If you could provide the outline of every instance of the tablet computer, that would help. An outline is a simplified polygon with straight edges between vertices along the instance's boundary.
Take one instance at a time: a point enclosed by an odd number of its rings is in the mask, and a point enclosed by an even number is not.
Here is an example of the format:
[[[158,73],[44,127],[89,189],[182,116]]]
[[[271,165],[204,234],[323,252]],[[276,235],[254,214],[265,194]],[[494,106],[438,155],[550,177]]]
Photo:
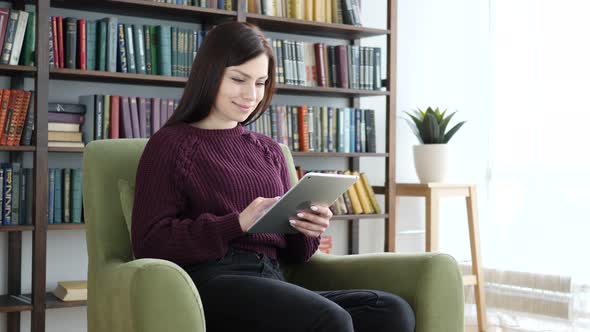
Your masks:
[[[347,175],[309,172],[301,180],[286,193],[260,217],[257,220],[247,231],[249,233],[269,233],[290,234],[299,233],[289,224],[289,219],[295,217],[298,212],[304,210],[310,211],[311,205],[321,205],[330,206],[359,179],[357,175]]]

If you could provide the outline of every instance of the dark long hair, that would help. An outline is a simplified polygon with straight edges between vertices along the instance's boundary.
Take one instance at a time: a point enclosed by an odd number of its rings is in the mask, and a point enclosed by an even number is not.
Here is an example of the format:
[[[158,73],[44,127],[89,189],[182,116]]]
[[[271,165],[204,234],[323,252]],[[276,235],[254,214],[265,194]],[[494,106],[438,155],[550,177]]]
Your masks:
[[[168,126],[179,123],[192,123],[200,121],[208,116],[215,101],[226,67],[240,65],[262,54],[266,54],[268,58],[268,77],[265,83],[265,89],[264,96],[256,108],[242,124],[247,124],[256,120],[270,104],[275,87],[275,60],[271,46],[259,28],[249,23],[230,21],[219,25],[209,31],[200,48],[192,65],[191,72],[178,106],[165,125]]]

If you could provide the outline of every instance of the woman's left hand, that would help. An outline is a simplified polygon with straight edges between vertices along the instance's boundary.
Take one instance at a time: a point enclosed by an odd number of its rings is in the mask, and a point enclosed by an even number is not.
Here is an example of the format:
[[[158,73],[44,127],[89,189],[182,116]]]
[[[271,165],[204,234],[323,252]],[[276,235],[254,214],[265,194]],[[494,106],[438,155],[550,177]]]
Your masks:
[[[328,206],[315,205],[311,207],[311,211],[301,211],[297,214],[297,218],[291,218],[290,221],[291,225],[300,232],[309,237],[318,237],[324,233],[329,226],[330,220],[333,215]]]

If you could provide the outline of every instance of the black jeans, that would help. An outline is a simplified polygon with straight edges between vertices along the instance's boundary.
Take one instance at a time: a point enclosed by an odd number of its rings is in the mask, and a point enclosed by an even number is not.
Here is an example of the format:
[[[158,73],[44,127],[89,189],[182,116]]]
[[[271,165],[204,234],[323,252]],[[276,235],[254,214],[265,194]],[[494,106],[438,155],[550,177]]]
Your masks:
[[[207,332],[224,331],[254,331],[258,332],[273,331],[371,332],[412,332],[415,328],[415,319],[413,311],[409,304],[399,296],[382,291],[366,290],[311,291],[285,281],[277,262],[265,256],[253,252],[230,249],[226,256],[217,261],[184,267],[196,284],[204,307]]]

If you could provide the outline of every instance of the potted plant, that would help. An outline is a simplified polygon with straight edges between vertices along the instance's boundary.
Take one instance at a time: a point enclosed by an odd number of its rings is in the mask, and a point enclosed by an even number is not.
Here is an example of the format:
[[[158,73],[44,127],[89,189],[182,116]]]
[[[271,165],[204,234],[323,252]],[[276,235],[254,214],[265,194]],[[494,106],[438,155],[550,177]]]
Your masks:
[[[448,147],[447,143],[462,126],[465,121],[459,123],[447,131],[448,124],[456,112],[447,115],[447,110],[441,112],[437,106],[436,110],[429,107],[424,111],[418,109],[411,112],[404,112],[411,118],[406,120],[421,144],[413,146],[415,168],[421,183],[438,182],[443,182],[446,180],[448,168]]]

